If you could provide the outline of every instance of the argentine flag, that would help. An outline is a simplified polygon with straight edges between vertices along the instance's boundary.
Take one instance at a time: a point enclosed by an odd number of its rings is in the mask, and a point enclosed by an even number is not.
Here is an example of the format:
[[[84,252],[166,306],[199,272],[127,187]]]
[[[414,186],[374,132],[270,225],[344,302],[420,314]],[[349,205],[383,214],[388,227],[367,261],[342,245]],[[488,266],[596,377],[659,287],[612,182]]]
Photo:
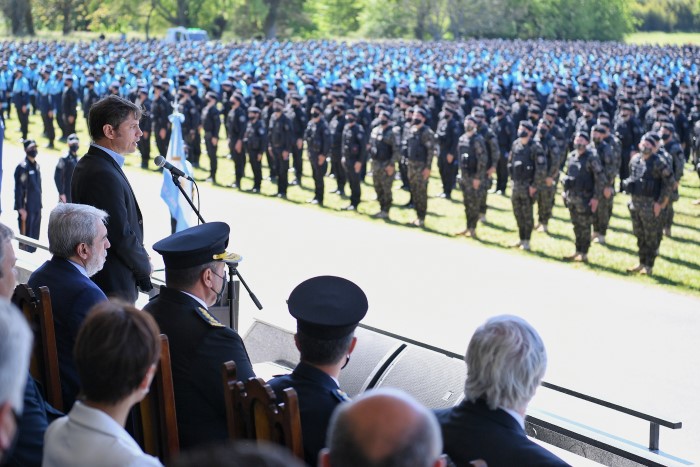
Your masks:
[[[195,213],[184,198],[175,184],[169,171],[163,169],[163,182],[161,192],[161,197],[168,207],[172,218],[176,220],[176,226],[175,231],[178,232],[195,225]],[[191,164],[187,162],[182,134],[181,124],[184,120],[184,115],[175,110],[169,117],[172,128],[166,159],[170,163],[181,170],[188,176],[192,176],[193,170]],[[193,183],[180,176],[179,181],[184,190],[190,197],[194,197],[193,188]]]

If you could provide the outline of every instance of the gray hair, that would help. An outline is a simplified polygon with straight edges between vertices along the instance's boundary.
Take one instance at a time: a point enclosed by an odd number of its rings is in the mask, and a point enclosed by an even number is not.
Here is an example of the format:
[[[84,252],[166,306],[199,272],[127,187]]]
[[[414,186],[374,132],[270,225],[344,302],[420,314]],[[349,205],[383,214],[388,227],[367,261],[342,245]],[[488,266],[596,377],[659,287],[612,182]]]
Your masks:
[[[98,221],[106,223],[108,216],[106,212],[89,205],[66,203],[59,203],[51,212],[49,219],[48,234],[50,252],[57,257],[68,258],[74,255],[76,246],[82,243],[92,246],[98,232],[96,225]]]
[[[3,262],[5,253],[5,243],[13,239],[14,237],[14,232],[8,227],[0,222],[0,265]],[[1,278],[3,273],[0,267],[0,276]]]
[[[547,363],[547,357],[544,343],[534,328],[522,318],[510,315],[502,315],[491,318],[476,330],[470,342],[466,353],[467,377],[465,385],[465,397],[473,402],[480,398],[485,398],[488,405],[492,410],[499,408],[517,409],[524,408],[534,396],[537,388],[543,379]]]
[[[0,297],[0,405],[8,401],[17,414],[21,414],[23,408],[24,388],[26,382],[33,337],[30,328],[21,312],[10,302],[6,299]]]
[[[327,437],[327,444],[329,448],[330,464],[335,467],[431,467],[442,454],[442,437],[439,425],[433,412],[424,407],[408,394],[401,390],[389,388],[380,388],[367,391],[352,401],[338,406],[331,417]],[[415,424],[403,427],[400,442],[388,441],[395,445],[389,454],[380,459],[371,459],[363,442],[357,438],[362,436],[351,419],[351,411],[356,402],[378,396],[384,396],[399,400],[416,412],[417,420]],[[394,434],[386,432],[387,439],[394,438]]]

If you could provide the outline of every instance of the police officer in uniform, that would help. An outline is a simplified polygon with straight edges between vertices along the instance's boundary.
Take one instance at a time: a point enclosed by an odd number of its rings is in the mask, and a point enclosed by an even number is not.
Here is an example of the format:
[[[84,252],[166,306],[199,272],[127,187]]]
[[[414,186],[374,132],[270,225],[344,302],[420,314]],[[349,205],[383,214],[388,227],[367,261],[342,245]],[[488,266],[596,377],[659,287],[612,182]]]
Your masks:
[[[372,130],[369,141],[370,149],[370,155],[372,159],[372,168],[373,182],[379,204],[381,210],[372,217],[386,219],[389,217],[389,213],[393,199],[392,196],[392,186],[395,174],[395,167],[400,157],[400,147],[398,131],[391,124],[389,111],[382,110],[379,114],[379,123]]]
[[[497,180],[494,193],[506,194],[506,189],[508,181],[508,157],[512,143],[515,139],[515,128],[512,117],[507,113],[505,104],[498,104],[496,111],[496,115],[491,123],[491,130],[497,136],[500,155],[496,168]]]
[[[23,143],[26,157],[24,161],[20,162],[16,168],[14,175],[15,183],[15,202],[14,209],[18,211],[18,217],[19,229],[21,234],[35,239],[39,239],[41,220],[42,198],[41,173],[39,165],[36,161],[38,150],[35,140],[25,139]],[[25,251],[34,252],[36,248],[19,243],[19,248]]]
[[[602,125],[598,124],[593,127],[591,134],[592,141],[599,160],[602,165],[605,176],[605,182],[602,195],[599,199],[598,207],[593,216],[593,226],[592,241],[605,245],[605,238],[612,212],[614,201],[614,186],[615,180],[620,170],[621,159],[614,147],[609,144],[607,138],[608,134],[607,129]]]
[[[139,126],[142,130],[143,134],[140,138],[137,144],[141,158],[141,168],[147,170],[150,158],[151,140],[150,141],[152,124],[152,102],[148,96],[150,92],[144,87],[138,89],[135,103],[142,108],[142,114]]]
[[[485,112],[482,108],[474,108],[472,112],[479,121],[478,130],[485,140],[487,151],[489,158],[489,165],[484,183],[485,185],[484,190],[479,191],[481,195],[480,206],[480,221],[484,222],[486,219],[487,207],[487,197],[492,185],[492,175],[496,172],[498,160],[500,157],[500,150],[498,146],[498,139],[496,135],[492,130],[487,123]]]
[[[458,169],[458,163],[456,154],[457,144],[461,134],[459,122],[454,117],[455,110],[446,104],[442,113],[442,117],[437,124],[436,134],[438,139],[439,148],[438,161],[438,166],[441,178],[443,189],[443,193],[439,196],[443,198],[451,199],[451,193],[456,181],[456,176]]]
[[[170,135],[170,123],[168,118],[172,111],[172,105],[166,98],[163,93],[163,86],[159,83],[154,84],[154,97],[152,105],[152,126],[159,155],[166,157]],[[198,167],[198,165],[193,164],[194,167]]]
[[[323,117],[321,107],[317,104],[312,104],[311,109],[310,118],[304,135],[307,145],[308,154],[315,186],[315,197],[307,202],[323,206],[324,196],[324,179],[328,166],[327,158],[329,154],[331,142],[331,138],[327,123]]]
[[[533,139],[534,127],[528,120],[522,120],[518,128],[517,139],[513,142],[508,164],[509,174],[513,182],[511,198],[514,213],[519,231],[519,241],[511,246],[530,251],[530,239],[534,225],[533,212],[533,205],[538,186],[542,184],[546,174],[546,159],[540,144]]]
[[[160,294],[154,297],[143,310],[153,315],[162,332],[168,336],[170,350],[178,429],[181,449],[189,449],[202,444],[226,440],[228,436],[221,372],[222,363],[232,360],[236,363],[238,378],[243,381],[255,376],[242,339],[236,332],[220,323],[209,313],[208,308],[219,301],[226,287],[226,267],[224,260],[240,260],[240,256],[225,252],[229,239],[229,226],[221,222],[212,222],[183,230],[155,243],[152,248],[162,255],[165,267],[166,286],[160,288]]]
[[[564,201],[569,210],[574,229],[576,250],[574,254],[563,258],[567,261],[587,262],[587,255],[591,242],[591,230],[595,213],[600,208],[599,203],[603,195],[603,189],[608,185],[603,167],[594,147],[588,146],[589,141],[587,133],[579,131],[574,140],[574,149],[568,156],[565,171],[566,175],[562,180]]]
[[[680,199],[678,189],[683,173],[685,161],[685,156],[684,151],[680,143],[675,137],[674,125],[671,123],[664,123],[661,127],[661,137],[663,144],[663,151],[667,156],[667,161],[672,169],[673,175],[673,189],[669,203],[665,211],[664,230],[663,228],[664,235],[671,237],[671,228],[673,224],[674,214],[673,204]]]
[[[59,196],[59,202],[68,203],[72,203],[71,190],[71,184],[73,173],[78,161],[77,154],[79,147],[79,140],[77,134],[72,134],[67,137],[68,149],[68,153],[58,161],[55,170],[54,179]]]
[[[231,109],[226,118],[226,125],[228,136],[228,141],[230,154],[234,162],[235,179],[231,187],[240,189],[240,183],[245,174],[245,154],[243,150],[243,140],[247,124],[247,115],[242,105],[243,101],[242,95],[238,93],[234,93],[230,99]]]
[[[305,136],[305,132],[307,125],[306,117],[303,109],[301,105],[301,97],[295,92],[288,95],[290,103],[287,113],[288,118],[292,124],[292,130],[295,142],[292,148],[292,161],[295,174],[295,180],[290,184],[295,185],[301,185],[303,173],[303,140]]]
[[[199,140],[197,137],[197,129],[200,124],[201,115],[198,111],[196,106],[190,96],[189,87],[183,86],[178,89],[178,111],[183,114],[184,118],[182,125],[183,140],[187,147],[186,151],[193,166],[199,166],[199,154],[195,149]],[[211,179],[207,181],[215,181]]]
[[[418,227],[424,226],[427,209],[427,191],[432,162],[437,152],[436,142],[434,133],[425,123],[428,114],[422,107],[416,107],[413,113],[407,141],[408,174],[411,193],[413,202],[418,216],[411,224]]]
[[[329,123],[329,129],[331,136],[331,158],[332,172],[335,176],[337,187],[335,193],[344,197],[345,193],[346,175],[342,163],[342,138],[343,132],[346,122],[345,114],[346,106],[344,102],[338,102],[333,107],[333,115]]]
[[[552,211],[556,192],[556,184],[559,178],[559,172],[561,164],[561,159],[560,148],[556,141],[549,131],[549,124],[547,120],[541,119],[538,125],[538,134],[534,137],[542,147],[546,162],[546,175],[541,185],[537,187],[536,200],[538,207],[538,224],[534,227],[543,232],[548,232],[548,223],[552,215]]]
[[[361,171],[363,162],[366,157],[364,128],[358,122],[358,111],[352,110],[347,113],[345,125],[342,136],[342,160],[345,174],[351,190],[350,203],[344,210],[356,210],[361,200]]]
[[[255,106],[248,107],[248,118],[247,125],[243,140],[245,152],[247,153],[253,174],[253,187],[250,191],[254,193],[260,193],[262,178],[262,156],[267,146],[266,140],[267,134],[266,127],[260,117],[261,110]]]
[[[623,189],[632,196],[628,205],[631,216],[633,231],[636,237],[639,251],[639,265],[629,268],[628,272],[651,275],[662,238],[662,232],[664,219],[663,211],[669,203],[673,188],[674,181],[672,169],[658,152],[658,147],[660,139],[657,133],[646,133],[642,138],[639,145],[640,152],[634,155],[630,162],[629,177],[623,181]]]
[[[478,131],[478,119],[470,114],[464,121],[465,133],[459,138],[458,147],[459,166],[461,170],[461,178],[460,182],[462,190],[466,217],[466,229],[458,234],[470,237],[477,237],[475,232],[479,216],[479,210],[481,198],[481,191],[486,189],[485,183],[489,161],[485,140]]]
[[[206,105],[202,111],[202,126],[204,133],[205,145],[210,164],[210,177],[213,184],[216,184],[216,175],[218,164],[217,153],[218,147],[219,133],[221,125],[220,113],[217,107],[218,97],[215,92],[210,91],[206,93]]]
[[[278,179],[278,192],[276,196],[280,198],[287,198],[289,159],[292,148],[295,142],[290,120],[284,113],[284,103],[282,99],[276,98],[273,103],[272,112],[269,125],[269,132],[268,147],[270,152],[275,160],[275,165],[277,169]]]
[[[81,102],[83,114],[86,121],[88,120],[89,110],[95,102],[99,101],[99,96],[95,89],[95,78],[91,76],[86,78],[86,83],[85,87],[83,91],[83,97]]]
[[[315,465],[320,450],[324,447],[327,428],[334,409],[349,398],[339,387],[338,381],[341,371],[349,361],[357,341],[353,331],[367,312],[368,306],[366,295],[357,285],[346,279],[333,276],[321,276],[309,279],[298,285],[291,293],[287,302],[290,314],[298,321],[295,342],[300,352],[300,362],[291,374],[276,377],[269,381],[271,388],[280,396],[285,388],[294,387],[298,397],[305,459],[309,465]]]
[[[77,113],[77,108],[79,97],[77,92],[73,87],[73,82],[74,80],[72,75],[67,75],[64,80],[65,82],[62,98],[61,116],[64,126],[62,127],[63,133],[63,139],[67,140],[67,135],[75,133]]]

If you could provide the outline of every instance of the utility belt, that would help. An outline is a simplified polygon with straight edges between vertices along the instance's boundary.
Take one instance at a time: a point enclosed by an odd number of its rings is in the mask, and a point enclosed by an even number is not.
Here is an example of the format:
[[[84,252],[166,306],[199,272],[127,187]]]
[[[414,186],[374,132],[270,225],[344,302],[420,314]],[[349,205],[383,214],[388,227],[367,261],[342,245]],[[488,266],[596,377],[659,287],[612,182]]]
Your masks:
[[[660,191],[660,183],[655,180],[634,180],[626,183],[625,187],[625,191],[629,194],[635,196],[647,197],[654,198],[658,198]]]

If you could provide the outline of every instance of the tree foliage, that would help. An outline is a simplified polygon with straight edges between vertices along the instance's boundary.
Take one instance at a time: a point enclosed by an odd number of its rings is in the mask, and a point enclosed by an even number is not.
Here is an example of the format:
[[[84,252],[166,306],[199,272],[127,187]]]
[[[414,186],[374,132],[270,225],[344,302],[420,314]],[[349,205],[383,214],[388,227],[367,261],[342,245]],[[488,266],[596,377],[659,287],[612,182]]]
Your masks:
[[[700,0],[43,0],[39,2],[28,0],[0,0],[0,8],[14,35],[33,34],[34,18],[39,29],[61,30],[65,35],[74,30],[111,31],[160,31],[169,26],[201,27],[208,30],[212,38],[233,37],[244,39],[257,38],[329,38],[344,37],[399,38],[426,40],[481,38],[521,38],[619,40],[638,25],[643,30],[697,30],[700,26]]]

